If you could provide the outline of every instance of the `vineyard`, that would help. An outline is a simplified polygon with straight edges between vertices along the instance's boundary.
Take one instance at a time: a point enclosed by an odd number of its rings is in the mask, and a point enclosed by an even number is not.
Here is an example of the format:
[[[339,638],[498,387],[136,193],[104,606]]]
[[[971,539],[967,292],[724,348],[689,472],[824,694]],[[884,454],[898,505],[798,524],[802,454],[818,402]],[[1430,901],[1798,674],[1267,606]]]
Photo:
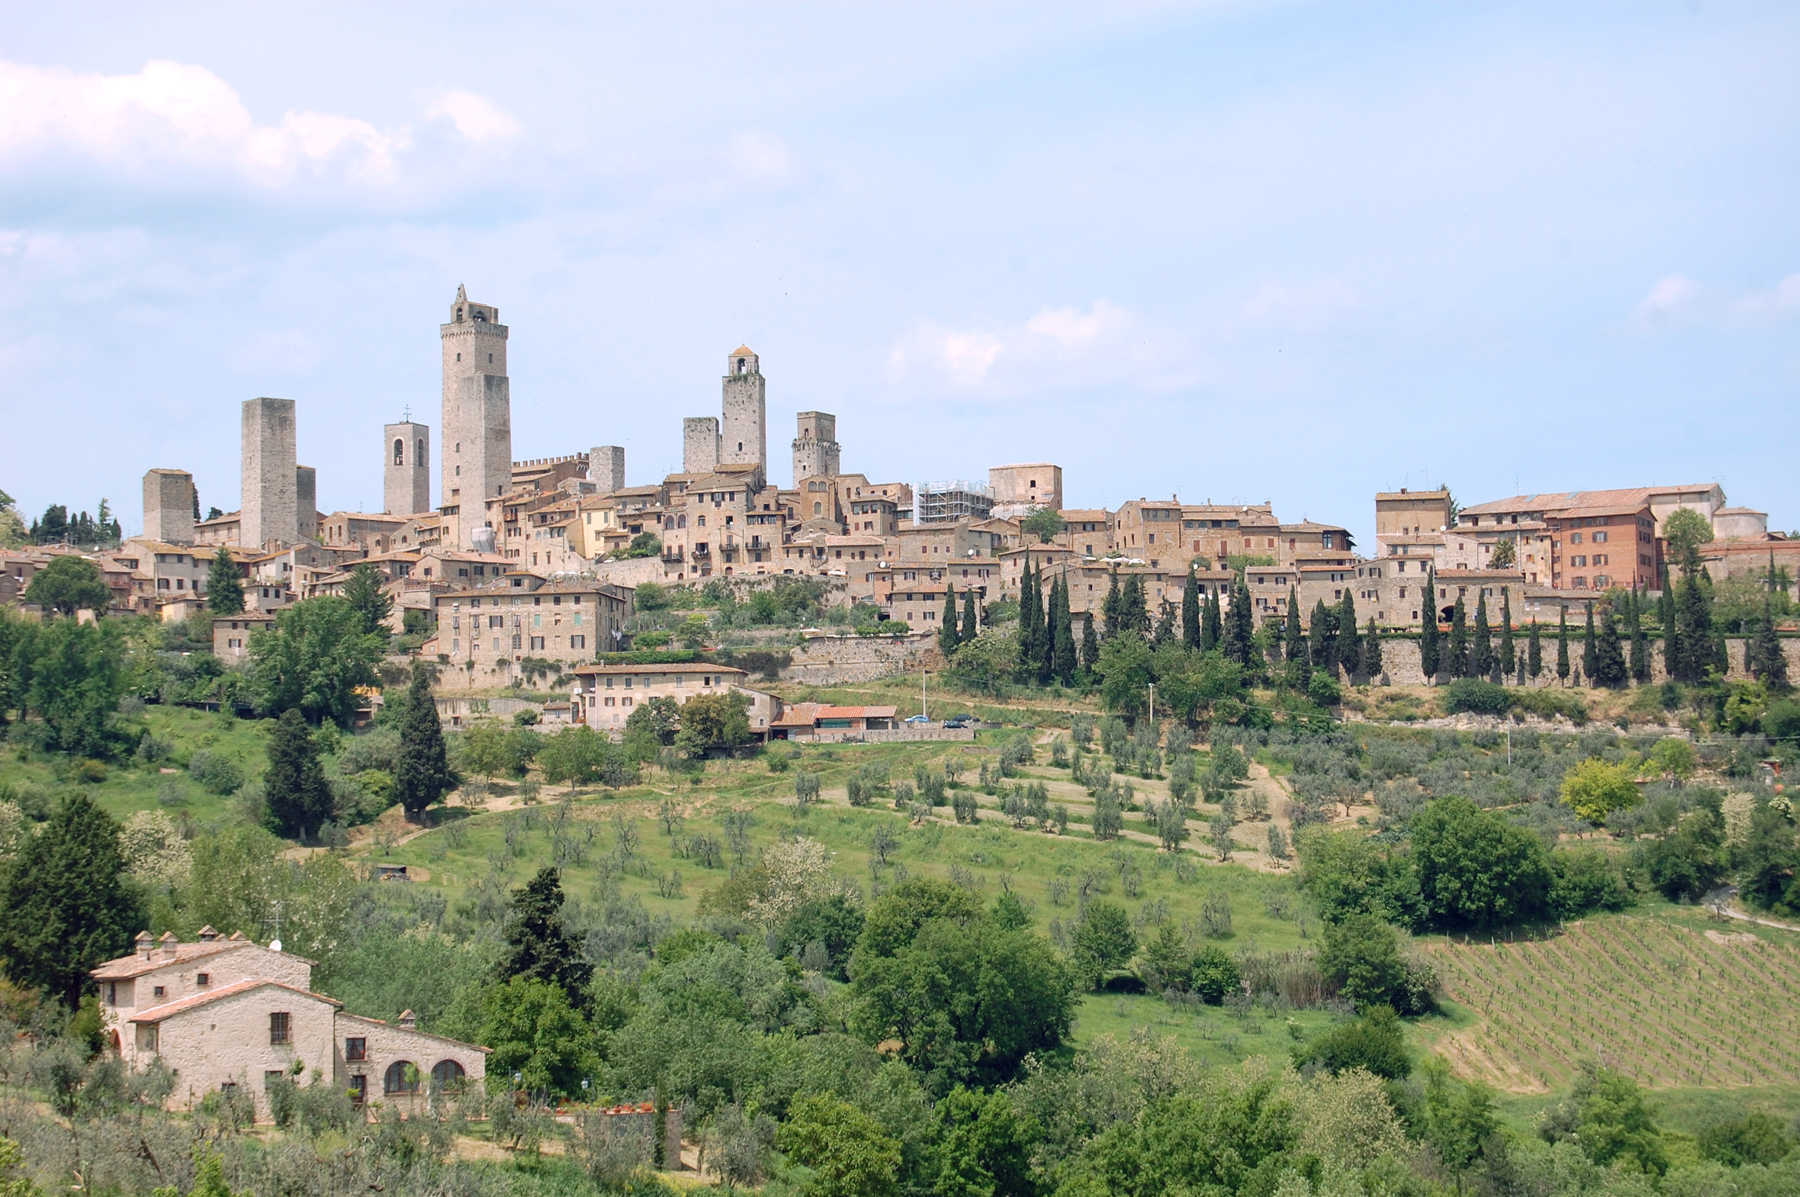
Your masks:
[[[1515,1092],[1539,1092],[1568,1085],[1585,1057],[1621,1070],[1646,1086],[1742,1087],[1800,1081],[1800,943],[1727,930],[1697,930],[1665,919],[1612,915],[1570,925],[1563,934],[1540,940],[1490,943],[1438,942],[1429,949],[1450,998],[1473,1013],[1474,1025],[1449,1033],[1435,1045],[1457,1073]]]

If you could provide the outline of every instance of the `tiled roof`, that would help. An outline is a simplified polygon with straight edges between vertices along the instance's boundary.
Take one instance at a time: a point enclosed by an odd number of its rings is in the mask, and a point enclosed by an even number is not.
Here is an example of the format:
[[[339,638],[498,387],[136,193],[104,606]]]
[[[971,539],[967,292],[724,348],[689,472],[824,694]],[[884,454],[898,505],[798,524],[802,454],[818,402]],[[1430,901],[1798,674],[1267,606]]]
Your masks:
[[[265,987],[274,987],[340,1008],[342,1003],[329,997],[265,978],[252,978],[231,983],[138,1012],[128,1020],[134,1023],[156,1023],[178,1014],[230,997]]]
[[[91,975],[97,980],[102,981],[130,979],[167,966],[203,959],[246,946],[250,941],[217,940],[205,942],[177,944],[173,958],[165,957],[160,950],[153,950],[150,960],[136,953],[108,961],[91,970]]]
[[[688,674],[713,673],[747,675],[744,670],[731,666],[698,662],[684,662],[663,664],[588,664],[579,666],[570,672],[576,675],[636,675],[662,673],[677,673]]]
[[[1692,493],[1704,493],[1715,489],[1715,483],[1565,492],[1552,492],[1515,496],[1460,508],[1462,514],[1497,514],[1532,511],[1562,511],[1600,506],[1611,507],[1627,504],[1636,505],[1648,502],[1653,496]]]

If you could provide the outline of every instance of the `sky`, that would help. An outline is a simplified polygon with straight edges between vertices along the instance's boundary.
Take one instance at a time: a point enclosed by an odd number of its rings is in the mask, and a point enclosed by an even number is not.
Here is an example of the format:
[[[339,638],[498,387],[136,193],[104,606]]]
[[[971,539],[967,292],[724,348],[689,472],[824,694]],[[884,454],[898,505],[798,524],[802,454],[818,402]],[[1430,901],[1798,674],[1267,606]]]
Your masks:
[[[845,468],[879,481],[972,478],[1009,461],[1059,462],[1068,506],[1113,506],[1135,497],[1274,503],[1280,517],[1344,524],[1372,549],[1372,492],[1447,483],[1466,504],[1517,493],[1714,481],[1783,530],[1800,525],[1795,453],[1800,350],[1800,5],[1709,0],[1469,4],[915,0],[898,5],[216,5],[30,5],[9,14],[0,55],[0,481],[28,519],[54,501],[86,509],[106,495],[129,533],[141,528],[141,474],[151,466],[192,470],[203,506],[238,507],[239,405],[258,394],[298,400],[300,462],[316,467],[321,510],[380,510],[383,423],[441,423],[438,332],[459,283],[508,323],[515,459],[624,444],[633,485],[680,469],[681,416],[717,414],[727,354],[742,341],[757,350],[768,385],[770,480],[787,486],[795,411],[835,411]]]

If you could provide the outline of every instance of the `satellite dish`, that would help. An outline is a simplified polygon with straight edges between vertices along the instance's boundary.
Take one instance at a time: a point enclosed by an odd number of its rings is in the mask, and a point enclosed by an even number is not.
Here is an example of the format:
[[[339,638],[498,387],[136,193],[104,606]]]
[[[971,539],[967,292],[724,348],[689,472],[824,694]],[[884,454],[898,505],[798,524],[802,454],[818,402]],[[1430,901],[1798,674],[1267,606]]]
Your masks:
[[[282,951],[282,945],[280,939],[273,939],[269,945],[271,951],[278,953]]]

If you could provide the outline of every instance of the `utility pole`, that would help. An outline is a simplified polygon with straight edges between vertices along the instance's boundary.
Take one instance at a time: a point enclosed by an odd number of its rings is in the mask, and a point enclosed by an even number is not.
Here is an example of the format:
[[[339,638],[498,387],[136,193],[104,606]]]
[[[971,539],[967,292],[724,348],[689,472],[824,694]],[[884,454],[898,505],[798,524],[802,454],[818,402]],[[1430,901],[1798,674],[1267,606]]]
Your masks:
[[[1154,720],[1154,698],[1155,684],[1152,682],[1148,684],[1149,698],[1149,713],[1148,718],[1153,724]]]

